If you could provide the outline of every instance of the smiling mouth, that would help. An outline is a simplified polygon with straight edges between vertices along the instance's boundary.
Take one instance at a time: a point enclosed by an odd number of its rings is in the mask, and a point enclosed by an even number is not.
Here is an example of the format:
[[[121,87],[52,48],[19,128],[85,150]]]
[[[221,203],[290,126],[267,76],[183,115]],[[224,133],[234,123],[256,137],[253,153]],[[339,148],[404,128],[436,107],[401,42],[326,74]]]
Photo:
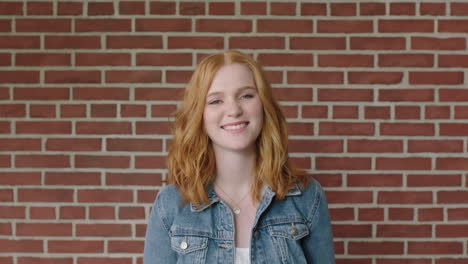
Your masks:
[[[235,125],[223,126],[221,126],[222,129],[229,130],[236,130],[246,127],[249,123],[250,122],[246,122],[239,124]]]

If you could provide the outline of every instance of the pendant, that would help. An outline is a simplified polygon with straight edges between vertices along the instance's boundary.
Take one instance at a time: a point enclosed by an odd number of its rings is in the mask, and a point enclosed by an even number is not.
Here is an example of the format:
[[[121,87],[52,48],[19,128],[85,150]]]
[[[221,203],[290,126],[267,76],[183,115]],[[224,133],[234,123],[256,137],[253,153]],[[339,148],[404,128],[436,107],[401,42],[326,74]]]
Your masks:
[[[240,214],[240,210],[241,212],[240,208],[234,208],[234,210],[233,210],[235,214],[238,214],[236,215]]]

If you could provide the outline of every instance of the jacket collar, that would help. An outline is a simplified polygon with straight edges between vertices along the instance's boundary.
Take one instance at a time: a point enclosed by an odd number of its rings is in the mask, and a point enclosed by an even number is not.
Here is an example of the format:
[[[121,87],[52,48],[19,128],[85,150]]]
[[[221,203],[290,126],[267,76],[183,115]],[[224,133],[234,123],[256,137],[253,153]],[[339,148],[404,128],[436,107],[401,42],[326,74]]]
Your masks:
[[[206,204],[202,203],[199,207],[196,207],[191,201],[190,203],[190,207],[192,212],[200,212],[211,206],[213,203],[221,201],[219,197],[214,190],[214,188],[213,184],[209,184],[207,190],[207,194],[209,202]],[[269,185],[265,184],[263,186],[262,192],[262,196],[268,197],[272,197],[276,195],[276,193],[272,191],[272,190]],[[296,196],[301,195],[301,191],[297,183],[296,183],[293,188],[290,189],[286,195],[287,196]]]

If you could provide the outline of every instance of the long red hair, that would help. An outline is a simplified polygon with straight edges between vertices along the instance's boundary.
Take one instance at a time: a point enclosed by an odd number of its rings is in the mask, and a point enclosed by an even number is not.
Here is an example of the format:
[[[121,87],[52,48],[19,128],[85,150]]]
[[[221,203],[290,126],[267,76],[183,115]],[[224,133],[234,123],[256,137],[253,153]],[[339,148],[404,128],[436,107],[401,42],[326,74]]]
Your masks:
[[[248,55],[237,51],[228,51],[204,57],[195,70],[185,90],[182,104],[175,113],[174,138],[169,150],[167,162],[169,172],[168,182],[177,186],[185,202],[191,202],[198,206],[202,203],[208,203],[207,186],[214,181],[216,166],[215,157],[210,140],[203,127],[203,115],[205,104],[205,98],[215,74],[223,65],[237,63],[247,66],[253,74],[259,97],[262,103],[264,116],[262,129],[256,142],[257,158],[252,189],[252,198],[258,202],[263,184],[268,184],[276,194],[276,199],[283,199],[289,189],[293,187],[296,182],[300,182],[304,186],[309,179],[304,172],[293,167],[288,159],[288,137],[286,120],[280,106],[273,96],[272,88],[261,66]]]

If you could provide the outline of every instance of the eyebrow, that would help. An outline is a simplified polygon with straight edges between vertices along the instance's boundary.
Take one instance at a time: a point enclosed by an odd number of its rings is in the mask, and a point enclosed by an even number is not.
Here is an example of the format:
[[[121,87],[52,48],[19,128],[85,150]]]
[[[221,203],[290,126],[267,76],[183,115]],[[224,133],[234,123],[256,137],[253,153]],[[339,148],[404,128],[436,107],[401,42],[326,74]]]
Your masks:
[[[240,88],[239,87],[238,92],[242,92],[242,91],[250,89],[251,90],[255,90],[257,89],[251,86],[245,86]],[[212,92],[208,94],[207,97],[210,97],[218,94],[222,94],[224,92]]]

